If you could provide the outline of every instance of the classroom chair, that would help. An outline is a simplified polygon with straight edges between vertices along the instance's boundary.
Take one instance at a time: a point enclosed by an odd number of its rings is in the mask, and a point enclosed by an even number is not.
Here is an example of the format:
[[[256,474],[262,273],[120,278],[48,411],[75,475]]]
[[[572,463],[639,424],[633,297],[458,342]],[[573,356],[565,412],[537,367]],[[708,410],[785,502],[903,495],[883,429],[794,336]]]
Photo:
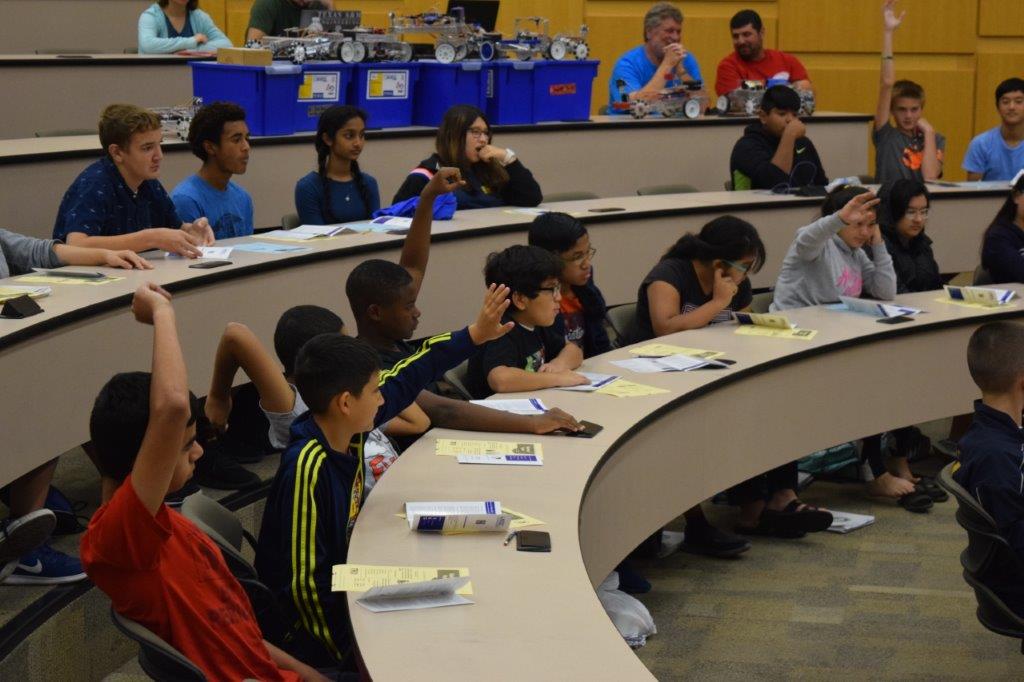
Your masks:
[[[978,265],[975,269],[973,275],[972,284],[976,286],[989,285],[994,283],[992,276],[982,265]]]
[[[728,180],[724,182],[724,187],[725,191],[734,191],[734,184],[732,180]]]
[[[606,321],[613,335],[612,343],[614,347],[620,347],[625,345],[624,340],[630,332],[635,326],[637,308],[636,303],[629,303],[609,308],[606,314]]]
[[[672,194],[683,193],[694,193],[700,191],[695,187],[688,184],[678,183],[680,184],[669,184],[645,186],[637,189],[637,195],[643,196],[650,195]]]
[[[938,479],[938,484],[957,499],[956,521],[967,531],[968,545],[960,555],[964,580],[974,590],[978,605],[976,614],[980,623],[992,632],[1021,640],[1021,650],[1024,654],[1024,619],[1014,613],[984,582],[984,576],[994,567],[1001,567],[1018,562],[1016,556],[1006,540],[999,533],[993,519],[971,494],[951,477],[955,461],[941,469]]]
[[[285,230],[290,230],[300,226],[299,218],[296,213],[291,213],[289,214],[285,214],[281,219],[281,228]]]
[[[286,632],[284,616],[271,590],[260,581],[255,568],[242,554],[243,543],[247,543],[255,551],[256,539],[242,525],[234,513],[216,501],[200,493],[187,497],[181,507],[181,513],[190,520],[218,546],[229,569],[245,590],[266,639],[275,644],[283,643]]]
[[[569,192],[555,193],[544,196],[544,203],[549,203],[565,201],[591,200],[601,198],[596,193],[585,191],[567,191]]]
[[[203,672],[186,657],[168,643],[140,624],[119,614],[111,607],[110,614],[115,627],[123,634],[134,641],[139,645],[138,662],[147,675],[158,682],[206,682],[207,678]]]
[[[750,306],[751,312],[762,314],[769,312],[769,308],[774,298],[774,292],[770,290],[768,291],[754,294]]]
[[[471,400],[472,396],[466,387],[465,382],[468,375],[468,361],[463,361],[462,363],[444,373],[444,380],[449,383],[462,398],[466,400]]]

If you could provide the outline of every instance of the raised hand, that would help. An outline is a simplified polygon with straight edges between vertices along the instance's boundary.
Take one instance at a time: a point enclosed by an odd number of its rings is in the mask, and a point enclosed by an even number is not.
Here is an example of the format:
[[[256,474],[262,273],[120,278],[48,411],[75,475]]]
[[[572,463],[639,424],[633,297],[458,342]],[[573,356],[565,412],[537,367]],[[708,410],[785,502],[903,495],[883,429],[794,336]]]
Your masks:
[[[171,295],[157,284],[150,282],[139,286],[134,294],[131,306],[132,313],[137,321],[146,324],[153,324],[154,316],[159,309],[170,306]]]
[[[466,185],[466,183],[461,176],[461,172],[458,168],[446,167],[442,167],[437,171],[421,193],[421,196],[424,195],[435,197],[452,192]]]
[[[895,10],[895,6],[898,0],[886,0],[883,4],[883,23],[885,32],[894,32],[901,24],[906,12],[902,11],[897,17]]]
[[[857,195],[853,198],[841,209],[837,213],[838,217],[847,225],[861,222],[873,217],[871,216],[872,210],[880,201],[873,192],[866,192]]]
[[[502,322],[503,315],[511,303],[510,290],[506,285],[491,284],[485,296],[483,305],[476,321],[469,326],[468,330],[474,345],[480,345],[501,337],[513,328],[515,323],[511,321],[506,323]]]

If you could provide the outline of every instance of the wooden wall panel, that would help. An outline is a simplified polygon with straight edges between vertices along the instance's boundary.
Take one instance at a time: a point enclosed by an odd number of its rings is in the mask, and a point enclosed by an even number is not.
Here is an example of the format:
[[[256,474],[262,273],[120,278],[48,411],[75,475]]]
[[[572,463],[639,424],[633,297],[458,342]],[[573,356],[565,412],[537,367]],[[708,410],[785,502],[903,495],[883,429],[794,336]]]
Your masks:
[[[977,60],[977,74],[974,101],[973,132],[976,134],[1000,124],[994,97],[996,88],[1001,81],[1011,77],[1024,77],[1024,41],[1017,41],[1016,44],[1006,41],[987,41],[981,44]]]
[[[837,53],[860,52],[876,52],[880,49],[881,3],[870,0],[779,0],[780,47],[786,51]],[[898,50],[923,53],[973,53],[976,39],[977,5],[971,0],[904,0],[899,4],[907,13],[907,19],[897,35]]]
[[[1024,37],[1024,0],[979,0],[979,15],[978,36],[1011,36]]]

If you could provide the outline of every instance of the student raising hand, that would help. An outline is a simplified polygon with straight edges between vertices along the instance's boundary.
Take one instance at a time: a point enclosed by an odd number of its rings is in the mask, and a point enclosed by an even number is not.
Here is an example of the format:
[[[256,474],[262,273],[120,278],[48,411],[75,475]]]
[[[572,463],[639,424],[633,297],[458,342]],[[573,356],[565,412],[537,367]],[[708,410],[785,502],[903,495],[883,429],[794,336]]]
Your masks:
[[[507,286],[491,284],[488,289],[483,305],[476,321],[468,327],[468,331],[474,344],[478,346],[501,337],[514,328],[515,323],[511,321],[502,323],[502,318],[511,303],[509,295],[510,290]]]
[[[138,287],[134,294],[131,306],[132,313],[137,321],[146,324],[153,325],[156,312],[165,307],[170,308],[171,294],[156,283],[148,282]]]
[[[874,207],[878,205],[880,201],[873,192],[864,192],[855,196],[840,209],[837,213],[838,217],[847,225],[862,222],[873,218]]]
[[[433,177],[421,193],[421,197],[425,196],[433,198],[455,191],[465,186],[466,182],[462,179],[461,172],[458,168],[448,167],[442,167],[435,173]]]
[[[895,6],[898,0],[886,0],[883,4],[883,18],[884,30],[888,32],[893,32],[900,26],[906,12],[904,11],[897,16],[895,10]]]

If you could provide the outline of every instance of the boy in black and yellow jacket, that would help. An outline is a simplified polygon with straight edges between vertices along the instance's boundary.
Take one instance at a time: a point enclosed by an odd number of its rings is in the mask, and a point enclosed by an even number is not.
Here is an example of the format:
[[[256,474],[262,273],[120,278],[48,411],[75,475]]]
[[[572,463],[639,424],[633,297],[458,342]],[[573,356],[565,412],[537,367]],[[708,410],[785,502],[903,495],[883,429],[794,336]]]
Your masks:
[[[261,579],[276,595],[293,628],[287,651],[301,651],[318,666],[338,665],[346,660],[350,644],[346,599],[331,591],[332,565],[346,562],[348,541],[363,500],[363,466],[362,449],[366,433],[389,420],[413,402],[423,388],[474,353],[475,347],[504,335],[513,325],[500,322],[508,304],[506,286],[491,286],[477,321],[462,330],[435,336],[425,343],[421,352],[381,372],[377,353],[366,342],[332,333],[315,336],[300,349],[294,372],[295,383],[310,411],[296,419],[291,428],[291,444],[284,453],[267,499],[256,554],[256,567]]]

